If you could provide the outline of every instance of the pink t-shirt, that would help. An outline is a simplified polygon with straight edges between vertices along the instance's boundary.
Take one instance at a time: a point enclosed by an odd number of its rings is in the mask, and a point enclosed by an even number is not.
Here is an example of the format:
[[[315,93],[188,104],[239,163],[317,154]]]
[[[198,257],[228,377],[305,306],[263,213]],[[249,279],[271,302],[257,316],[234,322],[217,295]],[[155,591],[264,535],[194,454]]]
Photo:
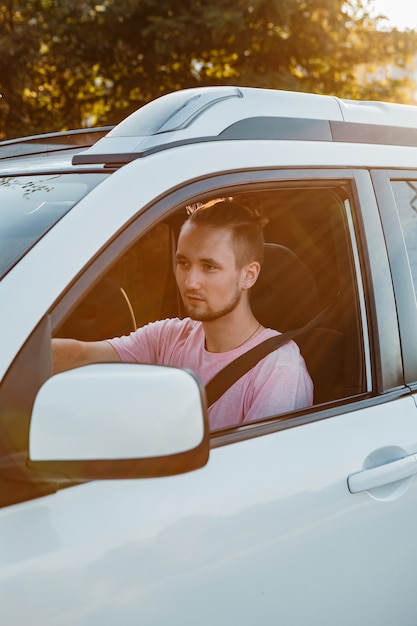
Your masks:
[[[226,391],[209,409],[210,430],[216,430],[254,421],[311,405],[313,400],[313,385],[296,342],[290,341],[265,357],[254,367]],[[153,363],[187,368],[195,372],[205,385],[226,365],[251,348],[268,338],[280,334],[268,328],[240,347],[226,352],[216,353],[208,352],[205,348],[205,337],[202,323],[188,318],[183,319],[173,318],[151,323],[126,336],[109,340],[123,362]]]

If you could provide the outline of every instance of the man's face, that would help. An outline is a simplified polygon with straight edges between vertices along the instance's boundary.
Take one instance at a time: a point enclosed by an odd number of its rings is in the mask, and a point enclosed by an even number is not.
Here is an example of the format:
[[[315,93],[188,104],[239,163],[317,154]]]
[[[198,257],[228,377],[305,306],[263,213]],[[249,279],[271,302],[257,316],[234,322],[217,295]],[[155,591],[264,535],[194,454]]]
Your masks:
[[[177,253],[176,279],[187,315],[194,319],[202,321],[213,321],[233,311],[239,303],[242,296],[243,270],[237,268],[235,254],[232,244],[232,233],[228,230],[195,225],[187,222],[183,227],[178,240]]]

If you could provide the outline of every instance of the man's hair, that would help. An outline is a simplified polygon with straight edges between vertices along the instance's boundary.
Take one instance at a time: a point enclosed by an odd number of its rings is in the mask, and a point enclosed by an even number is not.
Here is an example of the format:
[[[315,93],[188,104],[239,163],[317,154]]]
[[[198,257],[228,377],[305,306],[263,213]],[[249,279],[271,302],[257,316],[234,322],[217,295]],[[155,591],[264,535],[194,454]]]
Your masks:
[[[264,242],[263,228],[267,221],[257,210],[253,210],[231,198],[217,198],[204,203],[187,207],[188,218],[186,223],[230,230],[232,234],[237,267],[241,267],[255,260],[262,265]]]

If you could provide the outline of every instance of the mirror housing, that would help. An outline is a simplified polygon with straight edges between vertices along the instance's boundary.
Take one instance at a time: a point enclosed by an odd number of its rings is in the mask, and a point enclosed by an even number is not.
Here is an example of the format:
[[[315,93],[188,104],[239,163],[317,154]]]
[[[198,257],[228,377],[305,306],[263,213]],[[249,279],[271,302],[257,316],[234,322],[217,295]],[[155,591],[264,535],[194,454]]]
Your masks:
[[[209,435],[205,391],[199,380],[191,371],[166,366],[119,363],[85,365],[50,377],[40,389],[34,402],[29,435],[29,466],[33,469],[77,481],[81,480],[152,477],[177,474],[197,469],[207,463],[209,452]]]

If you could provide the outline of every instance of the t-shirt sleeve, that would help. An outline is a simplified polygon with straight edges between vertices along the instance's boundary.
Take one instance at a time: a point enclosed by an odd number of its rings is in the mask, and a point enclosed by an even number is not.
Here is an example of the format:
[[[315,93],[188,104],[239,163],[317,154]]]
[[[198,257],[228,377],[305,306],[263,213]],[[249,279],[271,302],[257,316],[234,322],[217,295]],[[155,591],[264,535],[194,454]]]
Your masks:
[[[116,351],[123,362],[142,363],[160,363],[164,361],[166,351],[168,346],[172,345],[172,340],[179,335],[179,324],[182,322],[176,318],[152,322],[125,336],[109,339],[108,341]]]

